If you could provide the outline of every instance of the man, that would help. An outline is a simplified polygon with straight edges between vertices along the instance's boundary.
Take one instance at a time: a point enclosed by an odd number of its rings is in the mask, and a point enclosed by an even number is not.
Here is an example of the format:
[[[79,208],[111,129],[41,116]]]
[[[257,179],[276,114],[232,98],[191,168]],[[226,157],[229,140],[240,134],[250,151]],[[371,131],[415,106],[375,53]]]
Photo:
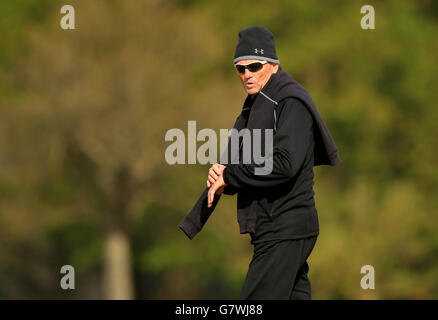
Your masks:
[[[254,26],[240,31],[234,59],[234,63],[243,86],[248,94],[241,113],[237,119],[234,128],[238,130],[249,129],[252,137],[255,129],[273,130],[272,171],[267,174],[256,174],[257,163],[231,162],[228,154],[222,164],[214,164],[209,171],[206,189],[180,226],[190,239],[199,232],[214,209],[222,193],[229,195],[238,194],[237,211],[240,233],[250,233],[254,252],[241,295],[241,299],[311,299],[311,293],[307,260],[315,244],[319,231],[317,212],[315,205],[313,186],[313,165],[337,165],[340,161],[336,146],[315,105],[305,89],[281,69],[276,52],[273,34],[265,28]]]

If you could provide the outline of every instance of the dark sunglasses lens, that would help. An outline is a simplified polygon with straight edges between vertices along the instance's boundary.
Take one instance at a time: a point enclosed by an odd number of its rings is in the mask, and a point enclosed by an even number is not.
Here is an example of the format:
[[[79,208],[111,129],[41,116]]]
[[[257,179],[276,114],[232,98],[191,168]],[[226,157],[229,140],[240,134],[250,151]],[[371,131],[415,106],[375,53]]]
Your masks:
[[[245,66],[241,65],[236,65],[236,68],[238,72],[242,74],[245,73]]]
[[[249,64],[247,67],[250,72],[256,72],[260,70],[261,68],[262,70],[263,64],[261,63],[257,62],[255,63]]]

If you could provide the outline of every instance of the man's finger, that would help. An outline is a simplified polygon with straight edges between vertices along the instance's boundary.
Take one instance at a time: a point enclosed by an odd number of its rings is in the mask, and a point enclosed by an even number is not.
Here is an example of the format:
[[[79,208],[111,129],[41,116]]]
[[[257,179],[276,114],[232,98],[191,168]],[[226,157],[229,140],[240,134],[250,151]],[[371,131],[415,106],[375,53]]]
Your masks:
[[[215,192],[214,187],[215,189],[214,184],[210,189],[208,193],[208,207],[211,207],[212,205],[212,204],[214,197]]]
[[[218,175],[215,169],[212,167],[211,169],[210,167],[209,174],[213,176]]]
[[[214,167],[212,168],[214,173],[218,176],[222,174],[222,170],[221,169],[217,167]]]
[[[209,175],[208,180],[212,185],[216,180],[218,178],[215,179]]]
[[[225,168],[226,166],[222,164],[218,163],[214,163],[216,164],[213,164],[213,167]]]
[[[221,175],[225,167],[226,166],[224,166],[220,164],[216,164],[212,166],[212,168],[215,172],[217,175]]]
[[[215,175],[217,174],[213,172],[215,171],[211,171],[210,173],[209,171],[209,177],[211,177],[215,182],[218,178],[218,175]]]

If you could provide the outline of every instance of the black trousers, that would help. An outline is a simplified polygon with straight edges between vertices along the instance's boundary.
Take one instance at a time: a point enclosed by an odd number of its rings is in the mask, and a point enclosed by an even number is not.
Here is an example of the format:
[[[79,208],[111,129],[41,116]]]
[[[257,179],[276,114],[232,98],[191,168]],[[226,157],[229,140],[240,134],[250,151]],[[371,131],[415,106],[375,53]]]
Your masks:
[[[308,277],[309,265],[308,267],[307,260],[315,245],[317,236],[295,240],[287,240],[271,241],[254,244],[254,252],[244,284],[240,299],[251,300],[311,300],[311,292],[310,281]]]

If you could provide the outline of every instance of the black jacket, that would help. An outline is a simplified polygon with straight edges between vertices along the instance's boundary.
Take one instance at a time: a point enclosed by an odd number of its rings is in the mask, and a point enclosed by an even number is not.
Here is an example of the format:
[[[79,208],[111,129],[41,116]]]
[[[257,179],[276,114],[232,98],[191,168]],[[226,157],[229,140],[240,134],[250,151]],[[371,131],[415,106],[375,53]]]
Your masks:
[[[228,164],[224,172],[224,180],[228,185],[225,189],[224,194],[238,194],[237,209],[237,216],[240,227],[240,233],[250,233],[254,241],[277,238],[297,238],[317,233],[318,229],[317,217],[313,199],[313,165],[337,165],[340,161],[335,143],[306,90],[279,67],[278,73],[272,75],[262,91],[254,95],[249,95],[245,101],[242,111],[233,127],[239,130],[245,127],[249,129],[274,129],[273,172],[268,175],[254,175],[255,164]],[[207,196],[209,188],[206,188],[192,209],[179,226],[191,240],[200,231],[218,203],[220,196],[216,195],[212,207],[207,208]]]

